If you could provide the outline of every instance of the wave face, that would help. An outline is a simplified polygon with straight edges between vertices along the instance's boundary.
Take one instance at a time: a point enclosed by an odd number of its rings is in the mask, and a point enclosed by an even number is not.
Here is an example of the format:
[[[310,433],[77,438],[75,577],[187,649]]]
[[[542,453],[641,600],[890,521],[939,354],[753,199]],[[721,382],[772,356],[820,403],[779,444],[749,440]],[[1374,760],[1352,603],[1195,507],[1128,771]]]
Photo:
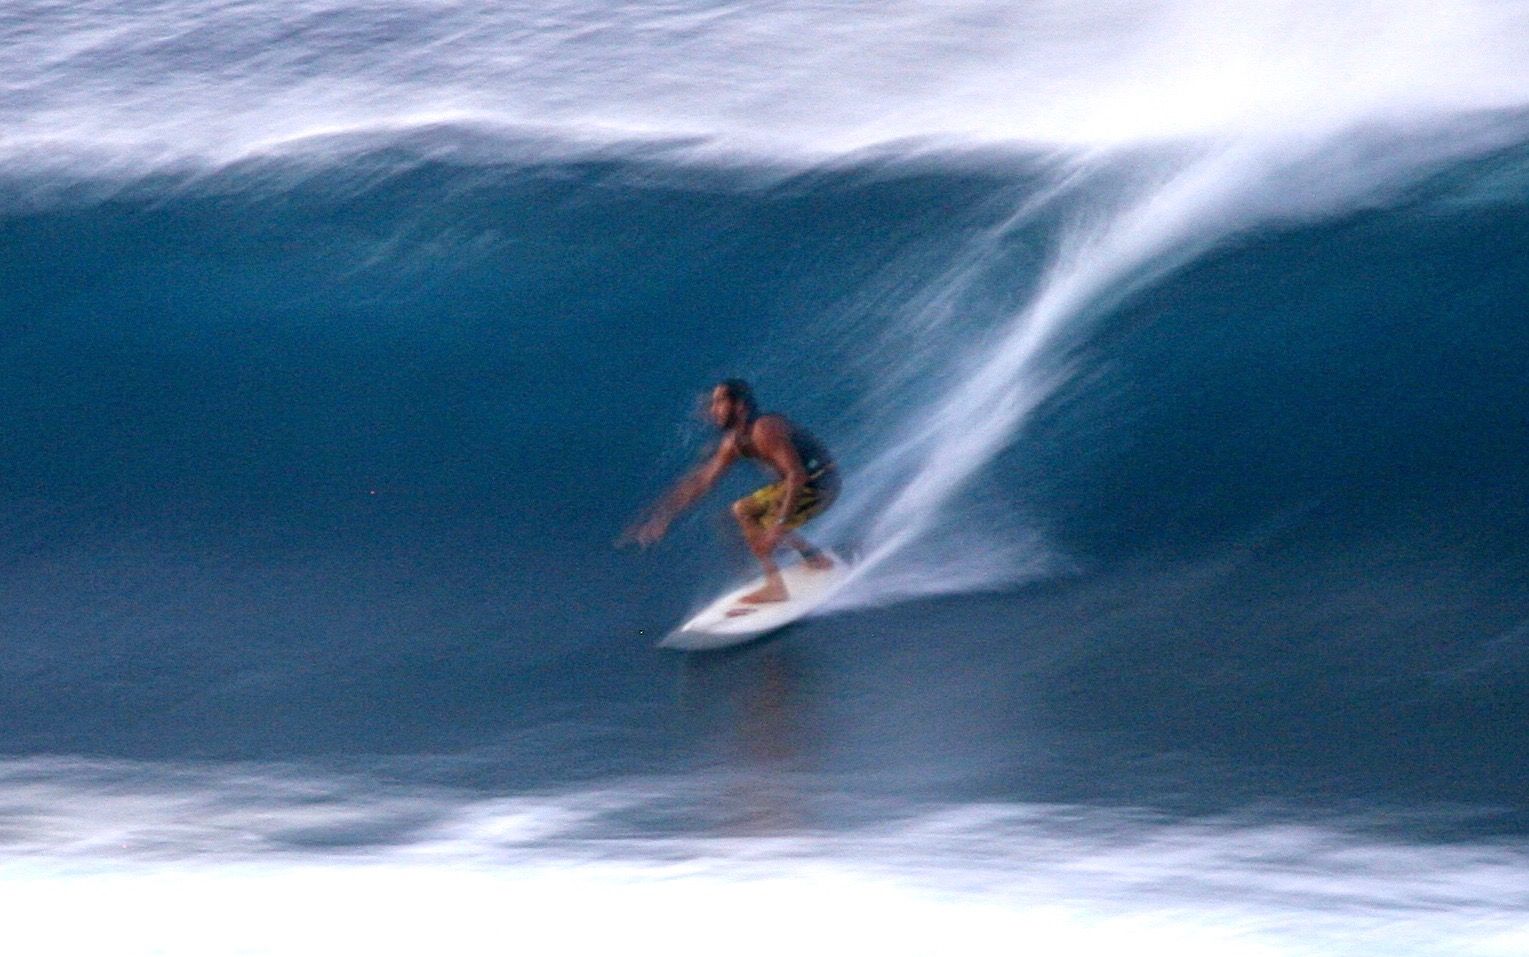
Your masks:
[[[1521,879],[1482,890],[1480,874],[1522,874],[1529,686],[1529,326],[1529,6],[1521,3],[908,3],[368,4],[292,0],[280,3],[11,3],[0,15],[0,801],[0,843],[27,860],[0,875],[35,885],[42,914],[79,867],[102,868],[129,890],[198,861],[230,887],[373,873],[391,895],[414,863],[543,876],[575,865],[584,839],[621,851],[584,874],[616,896],[686,859],[760,863],[748,878],[780,887],[841,863],[848,883],[910,888],[875,900],[951,900],[930,922],[987,914],[1008,929],[1046,925],[1059,950],[1115,948],[1133,926],[1175,952],[1499,953],[1523,940]],[[721,376],[748,377],[765,402],[813,428],[841,458],[846,492],[812,534],[860,558],[858,577],[831,613],[740,652],[680,659],[651,648],[691,607],[750,568],[723,508],[761,479],[736,473],[650,553],[614,550],[614,537],[705,448],[696,399]],[[1141,889],[1158,870],[1133,852],[1101,862],[1099,846],[1136,843],[1224,872],[1235,888],[1224,912]],[[1314,873],[1358,903],[1321,926]],[[124,837],[91,821],[102,803],[152,822]],[[598,827],[562,842],[563,827],[597,805]],[[148,812],[168,794],[186,799],[170,820]],[[188,927],[184,952],[206,952],[207,933]]]

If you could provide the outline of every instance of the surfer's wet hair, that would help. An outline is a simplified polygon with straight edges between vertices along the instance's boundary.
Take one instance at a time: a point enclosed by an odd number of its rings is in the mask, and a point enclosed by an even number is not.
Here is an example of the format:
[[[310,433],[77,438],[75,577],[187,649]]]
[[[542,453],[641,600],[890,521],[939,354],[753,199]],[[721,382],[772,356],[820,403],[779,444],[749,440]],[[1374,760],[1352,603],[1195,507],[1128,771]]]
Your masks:
[[[757,412],[758,406],[751,386],[744,380],[737,378],[727,378],[716,384],[732,400],[742,405],[750,416]]]

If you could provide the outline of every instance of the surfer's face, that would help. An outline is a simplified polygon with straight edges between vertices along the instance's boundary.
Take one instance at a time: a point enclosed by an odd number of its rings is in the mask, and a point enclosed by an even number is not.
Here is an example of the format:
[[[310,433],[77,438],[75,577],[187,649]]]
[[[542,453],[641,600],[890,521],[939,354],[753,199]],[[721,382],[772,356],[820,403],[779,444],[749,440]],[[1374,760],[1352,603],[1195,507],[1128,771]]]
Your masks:
[[[738,403],[724,387],[718,386],[712,391],[709,406],[709,417],[718,428],[727,429],[733,424],[738,412]]]

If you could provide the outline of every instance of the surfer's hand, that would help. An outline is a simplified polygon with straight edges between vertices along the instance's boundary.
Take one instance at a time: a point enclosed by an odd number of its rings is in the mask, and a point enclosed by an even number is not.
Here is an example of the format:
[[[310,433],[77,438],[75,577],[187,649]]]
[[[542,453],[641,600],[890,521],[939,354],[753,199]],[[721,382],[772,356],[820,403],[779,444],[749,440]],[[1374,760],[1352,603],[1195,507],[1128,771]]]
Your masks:
[[[667,531],[668,520],[662,517],[656,517],[629,528],[617,542],[618,546],[634,543],[642,547],[650,546],[660,540]]]

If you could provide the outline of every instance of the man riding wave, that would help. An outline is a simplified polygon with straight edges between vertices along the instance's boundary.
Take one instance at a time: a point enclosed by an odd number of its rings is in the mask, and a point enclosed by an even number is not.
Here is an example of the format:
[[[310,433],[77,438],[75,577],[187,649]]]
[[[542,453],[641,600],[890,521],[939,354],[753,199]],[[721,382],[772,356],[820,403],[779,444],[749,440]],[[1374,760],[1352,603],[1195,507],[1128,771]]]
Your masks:
[[[833,561],[795,530],[827,509],[839,494],[837,467],[822,444],[810,433],[779,414],[759,412],[751,387],[741,379],[725,379],[711,390],[707,416],[723,433],[716,450],[651,509],[648,517],[628,531],[624,538],[648,547],[663,537],[674,517],[707,493],[730,466],[741,458],[754,459],[778,476],[778,480],[734,502],[731,508],[749,548],[765,570],[765,585],[740,599],[751,604],[785,601],[789,596],[772,553],[783,544],[797,550],[808,567],[822,571],[833,567]]]

